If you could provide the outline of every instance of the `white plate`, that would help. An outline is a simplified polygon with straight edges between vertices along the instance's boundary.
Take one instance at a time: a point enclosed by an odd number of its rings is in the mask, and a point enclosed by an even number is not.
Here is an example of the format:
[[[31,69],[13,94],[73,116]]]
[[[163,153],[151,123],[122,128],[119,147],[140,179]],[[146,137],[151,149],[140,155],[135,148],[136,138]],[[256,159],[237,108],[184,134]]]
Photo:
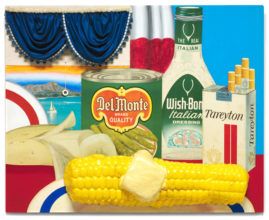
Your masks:
[[[230,213],[235,212],[244,213],[242,212],[250,213],[255,211],[250,201],[246,197],[242,204],[238,204],[227,206],[200,205],[184,206],[180,206],[169,208],[153,209],[155,208],[132,208],[124,207],[102,206],[93,206],[76,204],[72,203],[67,194],[64,184],[64,180],[59,180],[53,182],[42,189],[36,195],[32,200],[28,208],[27,213],[68,213],[72,212],[83,213]]]
[[[29,204],[27,212],[30,213],[61,213],[74,212],[73,206],[71,201],[68,196],[65,188],[63,180],[62,179],[53,182],[48,185],[39,191]]]
[[[14,129],[20,127],[37,124],[48,124],[47,116],[42,106],[36,98],[24,88],[16,84],[6,81],[6,132]]]

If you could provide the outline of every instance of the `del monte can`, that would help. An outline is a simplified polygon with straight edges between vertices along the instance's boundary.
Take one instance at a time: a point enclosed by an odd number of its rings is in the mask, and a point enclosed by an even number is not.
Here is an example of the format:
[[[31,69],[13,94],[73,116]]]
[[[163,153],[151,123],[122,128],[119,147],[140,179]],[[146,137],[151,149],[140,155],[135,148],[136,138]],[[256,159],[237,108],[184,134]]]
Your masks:
[[[113,142],[119,155],[131,155],[141,149],[145,149],[154,155],[160,157],[161,155],[160,147],[161,143],[161,129],[162,125],[161,120],[161,101],[162,91],[161,74],[153,71],[138,69],[107,69],[105,70],[97,70],[84,73],[82,77],[82,120],[81,124],[83,129],[91,128],[96,133],[102,133],[108,135]]]

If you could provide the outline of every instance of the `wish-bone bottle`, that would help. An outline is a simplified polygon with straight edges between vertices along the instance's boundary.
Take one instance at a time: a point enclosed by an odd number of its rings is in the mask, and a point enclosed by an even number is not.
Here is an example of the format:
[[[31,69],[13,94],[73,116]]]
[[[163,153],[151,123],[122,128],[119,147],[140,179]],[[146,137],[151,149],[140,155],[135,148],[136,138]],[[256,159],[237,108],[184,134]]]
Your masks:
[[[204,62],[202,54],[202,8],[198,7],[177,7],[175,19],[175,52],[173,60],[169,68],[163,77],[162,93],[163,113],[162,153],[163,159],[180,160],[202,160],[202,146],[203,142],[202,129],[202,92],[203,88],[207,87],[215,83],[214,82]]]

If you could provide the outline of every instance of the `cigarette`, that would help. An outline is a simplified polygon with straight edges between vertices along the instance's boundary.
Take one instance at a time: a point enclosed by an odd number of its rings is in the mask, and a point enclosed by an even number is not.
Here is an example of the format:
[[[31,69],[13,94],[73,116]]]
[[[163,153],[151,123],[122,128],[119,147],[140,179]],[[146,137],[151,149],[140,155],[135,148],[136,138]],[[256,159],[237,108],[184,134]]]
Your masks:
[[[235,65],[235,93],[240,93],[241,91],[242,75],[242,66],[240,65]]]
[[[244,92],[248,92],[249,86],[249,69],[247,68],[242,68],[242,81],[241,90]]]
[[[242,68],[249,68],[249,58],[242,58]]]
[[[245,79],[249,79],[249,69],[247,68],[242,68],[242,78]]]
[[[249,69],[249,89],[254,90],[255,88],[255,69]]]
[[[235,72],[233,71],[229,71],[228,74],[228,91],[232,93],[236,92],[235,91]]]

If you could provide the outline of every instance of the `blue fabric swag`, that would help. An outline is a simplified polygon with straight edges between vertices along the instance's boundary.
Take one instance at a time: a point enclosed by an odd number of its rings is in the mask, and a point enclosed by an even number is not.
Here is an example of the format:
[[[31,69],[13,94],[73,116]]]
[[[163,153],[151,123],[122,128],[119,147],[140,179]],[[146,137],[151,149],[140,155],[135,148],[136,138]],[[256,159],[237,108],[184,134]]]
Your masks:
[[[13,42],[21,54],[30,59],[40,62],[40,61],[45,62],[53,59],[59,56],[66,46],[67,41],[71,49],[80,60],[88,64],[97,65],[107,64],[116,55],[123,45],[127,37],[130,25],[130,13],[127,11],[121,11],[119,12],[99,12],[77,13],[67,13],[63,14],[59,13],[28,13],[6,12],[7,30]]]
[[[102,63],[107,62],[114,53],[117,53],[122,44],[123,43],[128,30],[129,17],[129,13],[125,12],[115,12],[101,13],[98,12],[94,13],[69,13],[63,15],[64,25],[67,37],[72,49],[78,57],[82,60],[86,62],[99,64]]]
[[[27,57],[37,61],[46,61],[51,59],[55,57],[60,51],[64,49],[66,42],[65,33],[62,25],[61,14],[43,13],[22,13],[6,12],[7,29],[10,31],[10,34],[15,45],[19,51]]]

